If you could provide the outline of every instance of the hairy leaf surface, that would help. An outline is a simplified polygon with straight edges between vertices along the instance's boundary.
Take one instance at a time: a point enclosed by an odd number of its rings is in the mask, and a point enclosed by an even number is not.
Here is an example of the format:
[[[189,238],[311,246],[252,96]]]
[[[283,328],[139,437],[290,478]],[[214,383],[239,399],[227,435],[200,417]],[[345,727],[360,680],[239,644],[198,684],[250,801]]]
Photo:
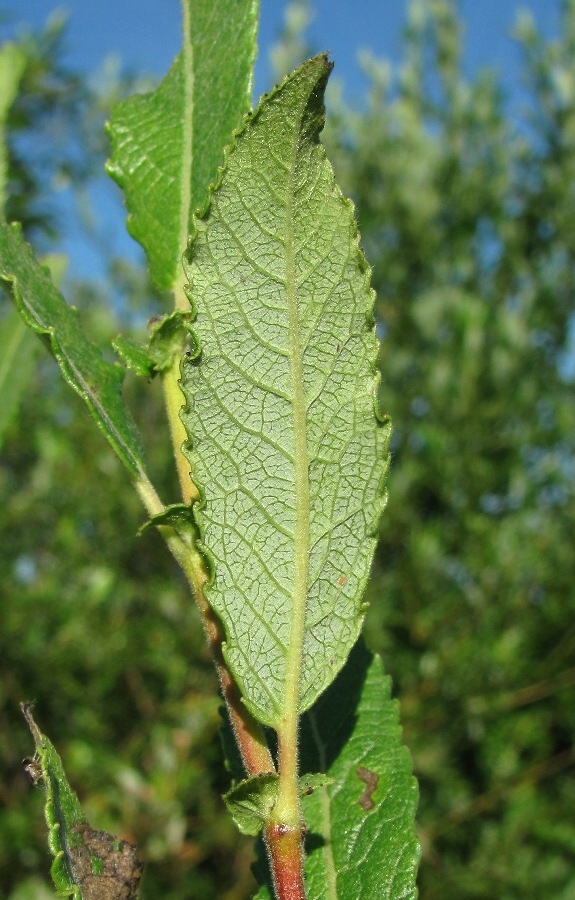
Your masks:
[[[380,658],[369,653],[361,638],[339,676],[301,721],[301,763],[303,771],[319,769],[331,777],[332,783],[314,790],[302,803],[307,828],[306,847],[306,885],[308,896],[318,900],[413,900],[417,895],[415,883],[419,856],[419,847],[415,830],[415,817],[418,793],[408,750],[402,744],[397,701],[390,699],[391,681],[384,674]],[[268,885],[262,885],[256,900],[271,900],[273,893]]]
[[[16,305],[27,325],[43,338],[59,365],[66,380],[83,399],[101,429],[133,476],[139,477],[144,473],[143,456],[135,424],[121,397],[121,389],[124,373],[119,365],[112,365],[104,360],[99,349],[81,331],[76,311],[67,304],[52,282],[47,272],[36,259],[29,245],[24,242],[19,224],[10,226],[0,223],[0,278],[10,284]]]
[[[318,139],[324,121],[323,94],[331,66],[324,55],[308,62],[258,105],[227,155],[225,168],[205,218],[198,220],[185,267],[189,279],[198,351],[184,360],[182,371],[187,408],[182,417],[190,439],[189,457],[195,481],[203,488],[203,502],[197,517],[205,545],[215,564],[215,578],[206,595],[226,628],[225,657],[251,710],[262,722],[276,727],[295,703],[301,712],[309,707],[340,670],[358,635],[363,616],[362,594],[368,575],[383,498],[382,483],[386,468],[389,426],[377,422],[374,408],[376,343],[371,315],[373,303],[369,270],[359,249],[352,205],[342,197]]]
[[[223,157],[223,150],[250,104],[253,66],[256,50],[258,0],[221,0],[216,4],[211,0],[185,0],[184,5],[184,49],[157,90],[130,98],[116,106],[108,127],[114,151],[107,169],[125,191],[129,232],[145,248],[154,282],[161,288],[171,289],[181,271],[181,258],[190,230],[192,213],[207,202],[209,183],[214,180]]]

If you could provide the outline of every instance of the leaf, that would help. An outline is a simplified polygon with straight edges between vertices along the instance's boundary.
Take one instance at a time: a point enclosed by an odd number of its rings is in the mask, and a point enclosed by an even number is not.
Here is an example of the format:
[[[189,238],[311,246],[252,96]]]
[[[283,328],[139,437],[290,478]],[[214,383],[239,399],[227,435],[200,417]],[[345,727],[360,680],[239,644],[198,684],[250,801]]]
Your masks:
[[[136,848],[126,841],[121,841],[106,832],[93,830],[88,823],[75,793],[68,783],[61,760],[51,742],[39,730],[32,716],[32,703],[22,703],[21,708],[34,738],[36,749],[35,759],[25,761],[25,767],[34,783],[43,785],[46,793],[45,815],[48,828],[48,845],[54,857],[51,869],[51,875],[59,896],[72,897],[76,900],[135,900],[143,866],[136,856]]]
[[[187,0],[184,4],[184,51],[176,59],[165,79],[155,91],[130,98],[116,106],[109,124],[113,152],[107,170],[125,192],[129,232],[145,248],[155,285],[165,289],[171,288],[181,273],[181,255],[186,245],[193,211],[207,202],[209,182],[215,180],[225,147],[250,105],[253,63],[255,58],[258,0],[222,0],[216,5],[210,0]]]
[[[151,359],[147,346],[129,337],[122,335],[118,335],[112,342],[112,346],[121,358],[124,366],[132,371],[140,377],[144,377],[148,379],[152,379],[156,373],[153,360]]]
[[[225,794],[223,798],[230,813],[240,831],[246,835],[254,836],[258,835],[269,820],[270,813],[277,799],[278,787],[278,775],[274,773],[265,773],[260,775],[241,780]],[[301,796],[308,796],[318,789],[332,783],[334,780],[322,774],[308,774],[299,779],[299,790]]]
[[[278,775],[269,773],[243,780],[226,793],[223,798],[231,815],[242,834],[253,836],[258,835],[268,820],[277,797]]]
[[[0,223],[0,278],[10,284],[16,305],[27,325],[43,338],[57,362],[68,384],[82,397],[100,428],[132,475],[138,478],[144,476],[143,455],[135,424],[121,397],[121,389],[124,373],[120,366],[110,364],[103,359],[99,348],[82,334],[76,311],[67,305],[64,299],[54,286],[47,272],[35,258],[31,249],[23,239],[20,226],[16,224],[10,226]]]
[[[261,722],[276,727],[294,701],[302,711],[309,707],[340,670],[359,633],[364,613],[361,599],[375,546],[377,526],[384,503],[382,484],[387,465],[388,425],[376,421],[374,362],[377,348],[371,315],[373,303],[369,270],[359,249],[352,205],[341,196],[318,136],[323,124],[323,94],[331,66],[323,55],[307,63],[258,105],[226,157],[225,168],[204,219],[198,220],[185,267],[190,283],[189,295],[197,318],[193,327],[200,352],[182,360],[182,383],[188,406],[182,416],[190,441],[188,455],[195,482],[202,487],[203,501],[196,515],[204,544],[215,563],[215,576],[206,596],[226,628],[225,658],[251,711]]]
[[[414,823],[417,804],[417,783],[412,775],[410,753],[402,744],[397,701],[390,699],[391,681],[384,675],[380,658],[370,654],[361,638],[339,676],[301,721],[301,763],[304,768],[324,770],[334,783],[316,790],[302,802],[307,827],[306,846],[306,894],[315,900],[409,900],[417,896],[415,882],[419,857],[419,849]],[[272,900],[270,888],[264,883],[257,894],[258,900]],[[257,867],[262,881],[265,877],[261,864]]]
[[[27,327],[17,309],[13,309],[0,320],[0,446],[5,431],[18,408],[21,399],[34,373],[37,357],[38,343],[36,338]],[[63,278],[67,265],[67,260],[65,256],[53,254],[43,257],[43,264],[47,266],[57,284]]]

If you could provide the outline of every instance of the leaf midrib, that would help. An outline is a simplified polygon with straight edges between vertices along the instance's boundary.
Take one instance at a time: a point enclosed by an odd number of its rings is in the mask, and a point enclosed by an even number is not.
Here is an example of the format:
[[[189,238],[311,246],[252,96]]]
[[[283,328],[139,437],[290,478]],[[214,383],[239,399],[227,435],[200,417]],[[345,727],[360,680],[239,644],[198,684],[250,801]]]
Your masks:
[[[182,0],[183,56],[184,88],[184,103],[182,113],[184,119],[183,126],[183,138],[181,180],[181,199],[178,242],[179,252],[183,253],[187,245],[190,231],[190,222],[192,199],[192,181],[194,126],[194,50],[190,30],[191,26],[188,1]],[[176,268],[175,295],[175,308],[184,311],[189,311],[189,302],[182,288],[185,281],[182,267],[179,261]]]
[[[286,663],[284,721],[297,720],[306,605],[309,562],[310,509],[309,456],[307,436],[307,413],[303,377],[303,350],[300,331],[295,258],[295,176],[299,139],[299,129],[297,129],[293,141],[288,188],[286,219],[286,294],[289,322],[290,364],[291,371],[294,438],[294,468],[296,515],[294,542],[294,576],[292,618]]]

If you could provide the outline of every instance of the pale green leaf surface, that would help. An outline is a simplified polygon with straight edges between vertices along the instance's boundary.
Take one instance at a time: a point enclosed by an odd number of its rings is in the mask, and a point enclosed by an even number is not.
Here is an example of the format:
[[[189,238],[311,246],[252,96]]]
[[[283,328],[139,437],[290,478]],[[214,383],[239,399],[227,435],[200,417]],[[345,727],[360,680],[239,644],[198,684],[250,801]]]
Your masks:
[[[361,597],[368,576],[383,499],[382,483],[386,469],[389,426],[378,422],[374,411],[376,342],[371,315],[373,296],[369,286],[369,270],[359,249],[352,205],[342,197],[317,137],[323,125],[323,93],[331,65],[322,55],[308,62],[258,106],[228,154],[224,172],[205,218],[199,221],[185,266],[197,319],[194,328],[200,352],[183,359],[182,384],[188,405],[182,417],[190,439],[189,457],[195,481],[203,487],[203,504],[197,515],[205,546],[215,562],[215,579],[206,594],[226,629],[225,657],[254,716],[275,727],[294,698],[285,686],[295,683],[299,710],[308,708],[341,668],[358,635],[363,617]]]
[[[303,800],[303,811],[307,825],[305,875],[307,896],[313,900],[412,900],[417,896],[416,883],[419,849],[415,828],[415,818],[418,794],[408,750],[402,744],[397,701],[390,699],[391,680],[384,675],[381,660],[369,652],[360,639],[341,673],[301,722],[301,769],[320,769],[333,779],[333,784],[317,790]],[[256,900],[270,900],[273,896],[268,885],[261,885]]]
[[[97,423],[133,476],[140,477],[144,474],[143,456],[136,427],[122,399],[121,390],[124,373],[120,366],[110,364],[103,359],[99,349],[81,331],[76,311],[68,305],[53,284],[47,272],[35,258],[31,249],[23,239],[20,226],[0,224],[0,278],[10,284],[16,304],[26,324],[44,339],[59,365],[66,380],[84,400]]]
[[[240,831],[244,834],[252,836],[258,835],[268,820],[272,809],[277,797],[277,788],[278,776],[274,774],[265,774],[243,780],[237,784],[225,794],[223,798],[229,811]]]
[[[113,149],[108,171],[125,191],[129,232],[145,248],[154,282],[161,288],[172,288],[181,271],[181,258],[190,230],[192,213],[207,202],[209,183],[214,180],[223,158],[223,150],[250,104],[253,66],[256,50],[257,18],[259,3],[255,0],[186,0],[184,4],[184,49],[157,90],[125,100],[115,108],[109,126]]]

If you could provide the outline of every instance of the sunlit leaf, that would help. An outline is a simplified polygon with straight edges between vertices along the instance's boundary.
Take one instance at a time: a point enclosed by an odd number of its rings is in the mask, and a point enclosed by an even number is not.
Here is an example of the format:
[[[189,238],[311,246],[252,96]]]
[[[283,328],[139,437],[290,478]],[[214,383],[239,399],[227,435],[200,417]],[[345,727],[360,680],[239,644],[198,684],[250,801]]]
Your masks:
[[[188,405],[183,418],[190,440],[189,458],[195,481],[203,488],[203,502],[198,517],[205,545],[215,564],[215,576],[207,597],[226,627],[225,657],[251,710],[262,722],[276,727],[294,698],[287,683],[300,685],[296,702],[301,711],[309,707],[340,670],[359,633],[363,617],[362,597],[376,540],[377,526],[384,501],[382,485],[387,465],[388,425],[378,422],[374,406],[376,342],[371,315],[373,302],[369,270],[359,249],[352,205],[342,197],[318,137],[324,121],[323,94],[331,66],[323,55],[306,64],[257,106],[227,156],[225,170],[206,217],[198,221],[186,264],[199,349],[184,359],[182,382]]]
[[[184,49],[157,90],[130,98],[116,106],[109,125],[113,153],[107,169],[125,191],[129,231],[145,248],[153,279],[159,287],[170,289],[181,272],[181,255],[186,246],[193,212],[206,203],[208,185],[215,177],[223,156],[223,150],[250,104],[253,62],[255,58],[258,0],[222,0],[215,6],[212,0],[188,0],[184,4]]]

